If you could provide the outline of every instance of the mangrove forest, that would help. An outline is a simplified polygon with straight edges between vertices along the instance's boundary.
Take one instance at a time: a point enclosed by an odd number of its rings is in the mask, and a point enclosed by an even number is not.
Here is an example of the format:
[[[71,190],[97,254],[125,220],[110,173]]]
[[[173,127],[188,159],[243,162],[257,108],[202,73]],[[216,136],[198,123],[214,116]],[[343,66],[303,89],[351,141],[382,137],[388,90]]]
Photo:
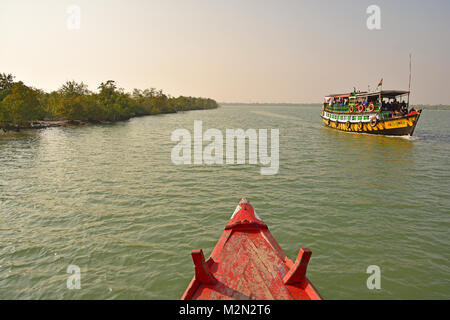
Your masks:
[[[176,98],[165,94],[160,90],[153,88],[143,90],[135,89],[130,93],[118,87],[115,81],[109,80],[100,84],[97,92],[90,91],[87,85],[82,82],[68,81],[57,90],[49,93],[26,85],[20,81],[14,81],[14,76],[10,74],[0,73],[0,127],[4,130],[17,130],[25,128],[39,127],[39,124],[57,122],[77,124],[87,122],[91,123],[112,122],[130,119],[131,117],[192,110],[211,109],[218,107],[216,101],[206,98],[180,96]]]

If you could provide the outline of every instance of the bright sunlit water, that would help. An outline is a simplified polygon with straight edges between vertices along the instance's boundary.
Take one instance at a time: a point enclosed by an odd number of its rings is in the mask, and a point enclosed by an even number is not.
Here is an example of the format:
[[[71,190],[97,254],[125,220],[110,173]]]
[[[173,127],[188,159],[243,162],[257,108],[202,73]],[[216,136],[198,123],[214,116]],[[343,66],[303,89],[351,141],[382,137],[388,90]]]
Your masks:
[[[0,135],[0,299],[180,299],[194,272],[190,253],[192,249],[201,248],[209,255],[241,197],[247,196],[288,256],[294,260],[300,247],[309,247],[313,254],[306,274],[325,299],[450,299],[450,170],[450,110],[424,110],[413,139],[343,133],[323,127],[318,106],[225,106],[215,110],[143,117],[110,125],[92,125],[75,128],[56,128]],[[194,120],[203,120],[203,128],[244,128],[278,128],[280,132],[280,169],[278,175],[261,177],[259,167],[254,165],[200,166],[189,165],[175,166],[171,160],[171,132],[179,127],[193,131]],[[81,267],[81,290],[67,290],[67,267],[72,264]],[[381,290],[368,290],[366,268],[377,264],[381,269]]]

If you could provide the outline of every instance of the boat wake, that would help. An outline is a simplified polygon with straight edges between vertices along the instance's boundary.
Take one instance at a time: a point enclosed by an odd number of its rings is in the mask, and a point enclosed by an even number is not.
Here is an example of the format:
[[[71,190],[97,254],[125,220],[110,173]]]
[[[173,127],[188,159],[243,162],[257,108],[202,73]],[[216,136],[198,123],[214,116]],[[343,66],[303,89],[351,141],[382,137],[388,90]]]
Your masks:
[[[411,141],[419,140],[420,139],[416,136],[411,136],[407,135],[401,136],[389,135],[385,135],[385,137],[394,138],[398,138]]]

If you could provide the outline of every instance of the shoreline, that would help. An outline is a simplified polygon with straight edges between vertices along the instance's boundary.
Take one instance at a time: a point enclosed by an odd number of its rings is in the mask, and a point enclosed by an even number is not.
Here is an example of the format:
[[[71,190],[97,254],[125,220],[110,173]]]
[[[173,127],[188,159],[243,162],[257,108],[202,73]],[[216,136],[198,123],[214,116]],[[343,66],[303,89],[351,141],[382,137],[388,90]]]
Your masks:
[[[36,120],[35,121],[31,121],[28,125],[24,126],[14,126],[10,125],[4,126],[0,126],[0,128],[4,133],[11,132],[20,132],[21,130],[34,129],[43,129],[55,127],[73,127],[91,124],[109,124],[115,122],[107,121],[102,121],[80,120]]]
[[[127,118],[120,119],[112,121],[106,120],[37,120],[31,121],[25,126],[14,126],[10,124],[4,125],[0,125],[0,134],[5,134],[13,132],[20,132],[21,130],[36,129],[43,129],[59,127],[72,128],[88,125],[93,125],[97,124],[101,125],[112,124],[123,121],[129,120],[133,118],[166,114],[172,114],[182,112],[200,110],[211,110],[219,108],[217,107],[215,108],[209,108],[205,109],[199,108],[195,108],[187,110],[162,112],[153,114],[149,114],[135,115],[131,117]]]
[[[143,90],[135,89],[131,92],[126,92],[118,87],[114,80],[108,80],[100,84],[98,92],[91,92],[83,82],[67,81],[58,91],[47,92],[27,86],[22,81],[14,82],[14,75],[0,73],[0,131],[5,133],[9,131],[18,132],[25,129],[43,129],[51,127],[70,127],[91,124],[109,124],[130,119],[135,117],[171,113],[182,111],[213,109],[218,107],[217,101],[209,98],[186,96],[173,97],[153,88]]]

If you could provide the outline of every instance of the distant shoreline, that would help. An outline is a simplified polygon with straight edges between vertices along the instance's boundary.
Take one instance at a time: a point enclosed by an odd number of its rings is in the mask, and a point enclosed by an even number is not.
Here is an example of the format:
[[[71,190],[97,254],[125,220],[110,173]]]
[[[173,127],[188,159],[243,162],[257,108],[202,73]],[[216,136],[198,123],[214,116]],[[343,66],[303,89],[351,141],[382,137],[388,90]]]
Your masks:
[[[320,106],[323,104],[319,103],[247,103],[231,102],[233,103],[218,102],[219,105],[228,106],[226,105],[233,106],[260,106],[317,106],[315,105]]]
[[[108,80],[100,84],[97,92],[91,92],[83,82],[68,81],[57,91],[48,92],[25,85],[22,81],[15,82],[12,74],[0,73],[0,128],[3,132],[10,131],[19,131],[23,129],[38,129],[52,127],[63,127],[84,125],[89,123],[102,124],[124,121],[135,117],[159,114],[174,113],[181,111],[214,109],[219,106],[215,100],[208,98],[185,96],[173,97],[153,88],[143,90],[135,89],[131,92],[127,92],[117,86],[114,80]]]
[[[38,129],[43,129],[61,127],[71,128],[88,125],[102,125],[113,124],[118,122],[127,121],[134,118],[167,114],[172,114],[181,112],[201,110],[211,110],[219,108],[217,106],[216,108],[206,109],[201,108],[178,111],[174,111],[162,112],[155,114],[146,114],[136,115],[129,118],[121,119],[112,121],[106,120],[69,120],[65,119],[61,120],[55,120],[51,119],[45,120],[39,120],[31,121],[25,125],[17,126],[13,126],[9,124],[4,125],[0,124],[0,134],[4,133],[13,132],[20,132],[21,130]]]

